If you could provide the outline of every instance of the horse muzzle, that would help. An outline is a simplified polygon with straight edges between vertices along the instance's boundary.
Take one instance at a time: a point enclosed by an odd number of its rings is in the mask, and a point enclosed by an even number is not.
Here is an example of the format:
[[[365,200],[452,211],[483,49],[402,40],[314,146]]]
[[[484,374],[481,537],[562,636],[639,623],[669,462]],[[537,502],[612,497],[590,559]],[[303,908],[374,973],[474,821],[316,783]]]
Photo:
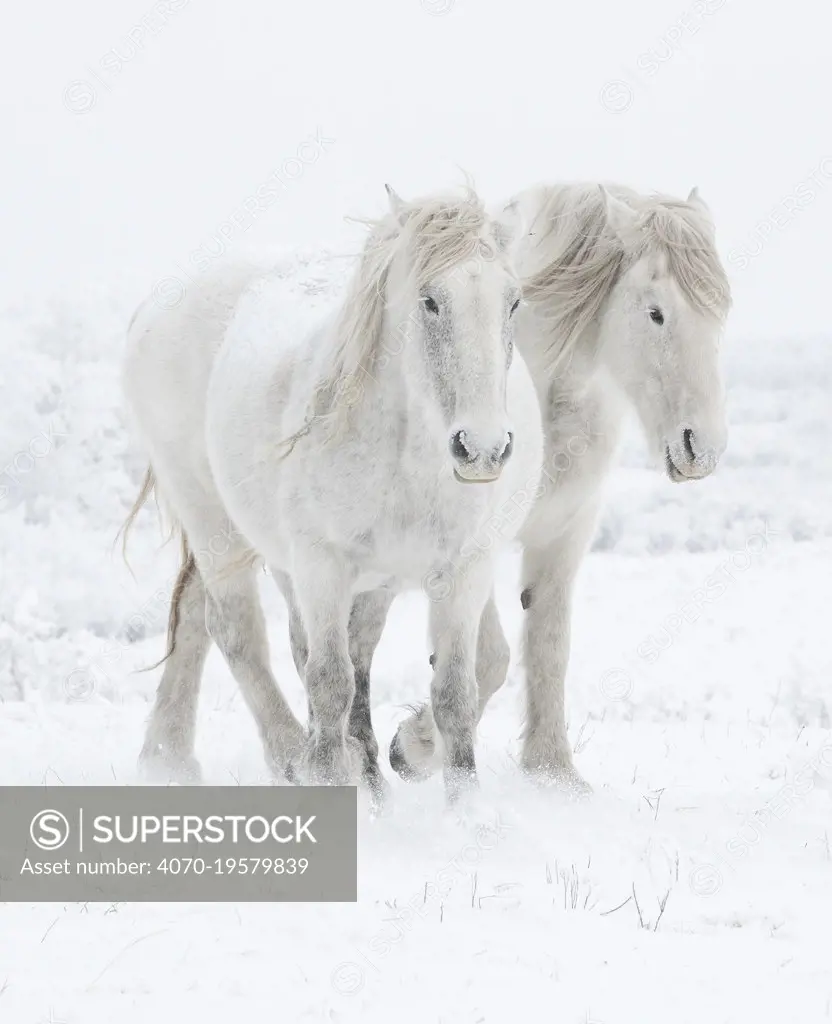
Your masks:
[[[724,447],[718,448],[704,444],[692,429],[685,428],[678,439],[665,444],[665,467],[668,477],[675,483],[702,479],[710,475],[716,468]]]
[[[506,463],[512,454],[514,438],[512,432],[508,431],[500,443],[485,449],[473,442],[471,436],[464,430],[459,430],[452,435],[449,446],[454,462],[453,470],[455,479],[462,483],[491,483],[498,480]]]

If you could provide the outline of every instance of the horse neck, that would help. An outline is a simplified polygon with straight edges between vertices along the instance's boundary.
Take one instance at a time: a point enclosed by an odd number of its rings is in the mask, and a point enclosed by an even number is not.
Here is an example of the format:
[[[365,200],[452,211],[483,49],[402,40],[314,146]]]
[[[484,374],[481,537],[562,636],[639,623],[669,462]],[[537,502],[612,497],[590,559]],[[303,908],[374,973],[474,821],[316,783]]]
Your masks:
[[[605,435],[613,446],[622,426],[625,404],[598,352],[599,339],[604,318],[609,314],[605,305],[599,314],[573,343],[570,357],[553,360],[552,354],[560,350],[564,341],[546,321],[533,316],[533,310],[526,309],[526,316],[518,323],[517,344],[531,371],[543,413],[544,423],[557,435],[561,429],[559,418],[567,415],[587,424],[593,434]]]
[[[597,354],[601,323],[596,320],[592,321],[576,340],[572,342],[568,352],[563,349],[565,340],[544,316],[537,314],[533,307],[525,310],[517,325],[517,346],[527,363],[537,386],[539,395],[548,394],[553,386],[557,386],[560,391],[578,394],[594,385],[595,381],[604,375]]]

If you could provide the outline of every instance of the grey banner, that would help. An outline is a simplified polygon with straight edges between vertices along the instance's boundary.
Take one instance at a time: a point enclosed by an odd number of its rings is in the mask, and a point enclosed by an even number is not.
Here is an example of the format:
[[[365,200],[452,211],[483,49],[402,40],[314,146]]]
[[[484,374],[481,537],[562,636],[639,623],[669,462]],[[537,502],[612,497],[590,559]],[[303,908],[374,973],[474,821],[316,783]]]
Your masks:
[[[0,902],[102,901],[299,902],[354,902],[357,898],[357,790],[351,787],[0,787]]]

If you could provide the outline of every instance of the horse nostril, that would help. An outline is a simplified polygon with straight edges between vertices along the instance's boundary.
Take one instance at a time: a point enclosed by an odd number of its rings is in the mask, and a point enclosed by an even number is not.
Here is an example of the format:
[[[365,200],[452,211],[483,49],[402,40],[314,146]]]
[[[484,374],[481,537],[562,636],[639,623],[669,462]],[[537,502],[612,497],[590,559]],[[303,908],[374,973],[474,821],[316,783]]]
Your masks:
[[[683,432],[683,446],[685,454],[691,462],[695,462],[697,457],[696,453],[693,447],[693,442],[694,436],[693,431],[689,429],[685,429]]]
[[[470,461],[472,456],[465,444],[466,435],[464,430],[460,430],[453,434],[450,441],[450,450],[454,457],[459,461]]]
[[[510,457],[513,451],[513,444],[514,436],[512,432],[508,430],[507,435],[507,440],[499,457],[500,464],[505,463]]]

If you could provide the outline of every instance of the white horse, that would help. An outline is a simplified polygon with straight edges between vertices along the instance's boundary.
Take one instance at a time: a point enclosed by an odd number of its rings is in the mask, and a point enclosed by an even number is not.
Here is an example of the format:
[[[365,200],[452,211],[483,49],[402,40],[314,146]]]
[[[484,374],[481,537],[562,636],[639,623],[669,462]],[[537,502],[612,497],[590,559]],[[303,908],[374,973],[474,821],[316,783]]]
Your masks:
[[[437,660],[432,692],[434,718],[443,739],[448,797],[476,784],[474,741],[476,710],[475,653],[479,621],[492,587],[492,556],[475,541],[510,495],[538,485],[543,444],[539,404],[529,370],[513,353],[513,325],[521,293],[510,262],[511,232],[488,217],[474,192],[461,199],[436,197],[404,204],[390,189],[391,211],[374,226],[343,304],[312,331],[298,330],[298,310],[287,310],[277,281],[246,266],[223,267],[199,281],[175,310],[141,306],[130,327],[124,385],[152,464],[131,518],[154,488],[168,506],[183,536],[183,561],[171,605],[168,654],[142,753],[144,767],[166,776],[199,777],[192,750],[199,681],[211,638],[218,644],[256,720],[270,764],[277,773],[317,784],[352,784],[362,774],[377,798],[384,794],[367,704],[354,701],[355,681],[348,625],[353,596],[378,590],[385,596],[432,581],[443,599],[433,603],[429,629]],[[257,559],[269,566],[291,605],[296,660],[308,694],[311,730],[308,739],[273,678],[252,566]]]
[[[627,406],[635,408],[652,448],[672,482],[700,479],[712,473],[726,445],[723,387],[718,357],[720,335],[730,304],[729,285],[716,249],[711,215],[695,188],[685,201],[661,195],[645,196],[619,186],[573,184],[534,187],[518,194],[505,209],[524,223],[524,236],[517,249],[517,264],[525,299],[516,327],[518,347],[530,366],[542,408],[546,444],[541,494],[520,534],[524,550],[521,600],[525,613],[526,718],[521,766],[528,772],[581,792],[590,789],[575,769],[566,729],[564,684],[569,656],[572,585],[595,528],[602,484],[608,472]],[[422,706],[401,724],[390,746],[391,765],[405,778],[425,778],[441,763],[442,743],[429,706]],[[479,716],[507,675],[509,651],[492,598],[485,607],[481,625],[478,662]],[[352,643],[359,648],[380,637],[386,608],[382,598],[353,610]],[[363,651],[368,673],[373,649]]]

